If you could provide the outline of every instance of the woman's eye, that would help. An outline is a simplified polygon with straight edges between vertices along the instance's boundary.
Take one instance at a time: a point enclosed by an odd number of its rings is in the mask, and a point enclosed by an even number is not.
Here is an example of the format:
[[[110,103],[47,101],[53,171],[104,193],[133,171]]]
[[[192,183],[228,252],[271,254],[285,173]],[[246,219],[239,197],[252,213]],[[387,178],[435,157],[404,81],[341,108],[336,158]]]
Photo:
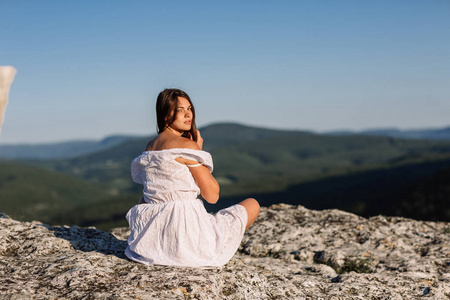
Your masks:
[[[192,107],[188,107],[187,111],[188,110],[192,110]]]

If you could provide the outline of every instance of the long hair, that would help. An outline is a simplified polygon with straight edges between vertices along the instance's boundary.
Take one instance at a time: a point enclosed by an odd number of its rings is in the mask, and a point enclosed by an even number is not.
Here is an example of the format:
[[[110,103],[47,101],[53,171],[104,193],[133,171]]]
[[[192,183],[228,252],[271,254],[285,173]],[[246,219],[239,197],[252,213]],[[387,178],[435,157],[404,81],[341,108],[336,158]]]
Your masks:
[[[195,121],[195,111],[194,106],[188,94],[181,90],[177,89],[165,89],[158,94],[156,105],[157,122],[158,128],[158,134],[162,132],[167,128],[175,121],[178,107],[178,97],[184,98],[188,100],[191,106],[192,115],[191,128],[189,131],[185,131],[182,136],[188,138],[192,138],[192,140],[197,141],[197,133]],[[170,115],[172,115],[171,119],[169,121]]]

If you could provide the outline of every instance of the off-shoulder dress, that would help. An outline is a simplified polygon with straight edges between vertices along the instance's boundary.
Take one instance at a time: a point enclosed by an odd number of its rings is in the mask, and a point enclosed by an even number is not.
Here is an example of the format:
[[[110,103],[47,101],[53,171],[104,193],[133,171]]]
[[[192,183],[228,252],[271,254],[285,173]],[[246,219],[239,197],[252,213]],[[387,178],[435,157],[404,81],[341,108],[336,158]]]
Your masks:
[[[198,199],[200,190],[187,166],[176,161],[179,157],[196,161],[206,166],[212,173],[213,164],[211,155],[206,151],[178,148],[154,151],[147,151],[133,160],[131,167],[132,176],[134,181],[143,185],[143,195],[145,203],[136,205],[129,210],[126,216],[131,230],[125,254],[129,259],[146,264],[153,264],[198,267],[215,267],[224,265],[231,259],[239,246],[244,234],[248,216],[245,208],[238,204],[221,210],[214,215],[208,213],[205,209],[202,200]]]

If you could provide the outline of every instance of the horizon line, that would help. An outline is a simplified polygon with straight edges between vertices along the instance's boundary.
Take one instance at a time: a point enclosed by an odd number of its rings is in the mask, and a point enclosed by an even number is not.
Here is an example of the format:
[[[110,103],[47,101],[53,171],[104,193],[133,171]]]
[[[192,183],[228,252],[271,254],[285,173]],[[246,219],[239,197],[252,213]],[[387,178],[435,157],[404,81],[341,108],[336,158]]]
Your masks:
[[[363,129],[341,129],[319,130],[296,128],[266,127],[258,125],[246,124],[240,122],[224,121],[217,122],[211,123],[197,127],[200,129],[212,126],[221,125],[236,125],[259,129],[286,131],[295,131],[312,133],[317,134],[347,133],[352,134],[356,134],[377,131],[395,131],[402,132],[440,130],[450,129],[450,123],[449,125],[429,127],[403,128],[391,126],[381,127],[375,127]],[[98,142],[115,137],[131,137],[135,138],[150,137],[157,134],[156,132],[152,134],[115,133],[108,134],[101,137],[95,138],[81,137],[69,139],[54,140],[31,142],[11,142],[3,143],[0,135],[0,146],[27,146],[46,145],[70,143],[85,142]]]

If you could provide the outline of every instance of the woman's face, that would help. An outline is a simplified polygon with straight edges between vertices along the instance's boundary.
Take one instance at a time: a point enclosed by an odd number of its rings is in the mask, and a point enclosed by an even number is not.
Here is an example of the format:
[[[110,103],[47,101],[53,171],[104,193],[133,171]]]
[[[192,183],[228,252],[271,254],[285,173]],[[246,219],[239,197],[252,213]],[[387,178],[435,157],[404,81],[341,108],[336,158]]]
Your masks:
[[[182,97],[178,97],[178,107],[176,112],[176,116],[174,121],[169,127],[181,133],[185,131],[189,131],[191,129],[192,119],[193,118],[192,107],[190,103],[187,99]],[[169,120],[173,119],[172,118],[172,114],[168,119]]]

